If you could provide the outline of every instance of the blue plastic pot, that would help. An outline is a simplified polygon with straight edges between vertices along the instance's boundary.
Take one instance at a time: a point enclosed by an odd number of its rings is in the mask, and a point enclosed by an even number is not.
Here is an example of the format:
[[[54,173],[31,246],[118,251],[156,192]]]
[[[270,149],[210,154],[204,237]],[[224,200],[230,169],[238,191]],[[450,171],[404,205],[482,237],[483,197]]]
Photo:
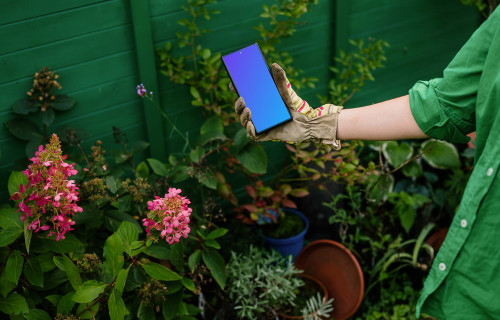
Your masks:
[[[301,217],[305,223],[305,227],[303,231],[296,235],[289,238],[280,239],[264,236],[266,242],[268,246],[274,249],[280,253],[283,257],[287,257],[291,254],[293,261],[299,253],[303,247],[305,235],[309,227],[309,222],[306,216],[301,212],[291,208],[283,208],[284,211],[293,213]]]

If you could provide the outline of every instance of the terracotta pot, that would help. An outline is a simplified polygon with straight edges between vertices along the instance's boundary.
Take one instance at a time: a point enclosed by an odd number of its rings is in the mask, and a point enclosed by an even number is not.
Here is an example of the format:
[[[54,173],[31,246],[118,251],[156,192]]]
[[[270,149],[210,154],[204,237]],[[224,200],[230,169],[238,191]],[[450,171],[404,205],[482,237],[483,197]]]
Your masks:
[[[334,299],[333,304],[334,311],[330,314],[332,319],[341,320],[347,319],[354,314],[359,307],[363,298],[364,288],[364,277],[359,263],[353,254],[345,247],[339,243],[332,240],[325,239],[311,242],[299,253],[295,262],[296,268],[304,270],[305,274],[311,275],[319,280],[326,288],[328,293],[328,297]]]
[[[431,235],[426,239],[425,243],[431,246],[434,250],[434,254],[436,254],[439,250],[441,246],[444,241],[449,229],[448,227],[439,230]]]
[[[324,298],[324,302],[328,301],[328,292],[326,288],[319,280],[312,276],[304,273],[300,274],[297,275],[299,276],[308,279],[314,282],[315,283],[321,288],[322,294]],[[277,313],[280,319],[287,319],[298,320],[303,319],[305,318],[301,315],[289,315],[278,312],[279,313]]]

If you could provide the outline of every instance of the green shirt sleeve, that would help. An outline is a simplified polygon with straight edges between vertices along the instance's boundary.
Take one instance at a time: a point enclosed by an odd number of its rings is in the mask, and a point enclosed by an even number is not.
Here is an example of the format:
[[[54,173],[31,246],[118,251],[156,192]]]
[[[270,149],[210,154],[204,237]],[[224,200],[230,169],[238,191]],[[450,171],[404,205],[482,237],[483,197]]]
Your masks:
[[[478,90],[481,90],[480,83],[485,61],[492,42],[494,28],[491,24],[497,19],[487,19],[462,48],[444,71],[442,78],[438,78],[427,81],[418,81],[409,91],[411,111],[418,125],[425,134],[433,138],[458,143],[463,143],[469,141],[467,134],[475,130],[475,112]],[[499,15],[500,11],[496,10],[494,14]]]

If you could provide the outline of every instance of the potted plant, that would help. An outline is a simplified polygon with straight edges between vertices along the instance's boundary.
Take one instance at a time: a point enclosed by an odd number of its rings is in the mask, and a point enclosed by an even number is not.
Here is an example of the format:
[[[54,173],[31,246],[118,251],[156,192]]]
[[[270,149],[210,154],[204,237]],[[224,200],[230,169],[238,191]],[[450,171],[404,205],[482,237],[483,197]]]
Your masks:
[[[275,188],[264,186],[261,180],[258,180],[255,186],[247,185],[246,190],[252,201],[236,209],[240,213],[236,216],[244,223],[255,226],[256,230],[262,235],[269,246],[281,253],[284,257],[291,255],[293,260],[297,256],[303,246],[303,240],[309,226],[309,222],[306,216],[302,212],[298,211],[295,202],[288,197],[303,197],[309,194],[308,190],[301,188],[293,188],[288,184],[283,184]]]
[[[318,281],[311,277],[303,278],[301,270],[295,268],[289,256],[287,260],[274,251],[269,252],[259,248],[251,246],[248,253],[237,253],[233,251],[227,266],[228,285],[227,295],[234,312],[231,319],[235,317],[239,319],[276,319],[280,318],[317,320],[328,316],[331,311],[333,299],[327,300],[327,294],[325,289]],[[306,303],[299,307],[301,301]]]

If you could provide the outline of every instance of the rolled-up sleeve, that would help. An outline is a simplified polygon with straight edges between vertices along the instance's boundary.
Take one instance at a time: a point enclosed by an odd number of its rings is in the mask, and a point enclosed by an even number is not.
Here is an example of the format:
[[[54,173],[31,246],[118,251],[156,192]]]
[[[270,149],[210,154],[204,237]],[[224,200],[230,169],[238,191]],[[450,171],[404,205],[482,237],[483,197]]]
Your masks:
[[[489,24],[494,23],[495,19],[489,19],[481,25],[461,49],[443,72],[443,77],[425,81],[418,81],[409,91],[411,111],[418,125],[425,134],[433,138],[459,143],[463,143],[469,141],[467,134],[475,130],[476,122],[476,109],[478,92],[481,88],[481,77],[483,73],[484,65],[492,42],[493,34]],[[500,11],[494,13],[498,15]]]

